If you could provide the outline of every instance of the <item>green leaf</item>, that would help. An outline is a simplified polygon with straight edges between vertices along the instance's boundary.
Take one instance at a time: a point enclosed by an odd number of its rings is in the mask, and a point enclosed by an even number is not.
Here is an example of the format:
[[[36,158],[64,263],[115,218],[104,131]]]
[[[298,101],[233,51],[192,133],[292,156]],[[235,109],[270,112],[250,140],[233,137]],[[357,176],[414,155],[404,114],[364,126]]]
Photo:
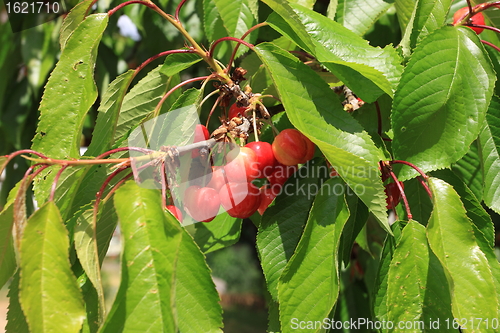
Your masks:
[[[477,140],[472,143],[469,150],[462,158],[452,165],[452,169],[455,174],[460,177],[467,186],[474,194],[479,201],[482,201],[483,197],[483,167],[480,154],[479,153],[479,141]],[[494,96],[489,106],[495,105],[496,97]],[[488,120],[488,114],[487,116],[487,122]]]
[[[287,263],[291,258],[298,243],[304,226],[307,220],[313,197],[310,193],[306,193],[303,189],[311,189],[315,188],[317,193],[320,187],[317,173],[312,173],[313,164],[310,161],[306,166],[302,167],[312,177],[300,178],[291,177],[283,187],[288,191],[279,195],[275,200],[275,204],[267,209],[262,217],[257,237],[257,247],[260,257],[262,267],[267,283],[267,287],[274,300],[278,301],[278,281]]]
[[[155,69],[151,71],[128,92],[123,101],[115,133],[114,142],[119,142],[126,137],[126,135],[150,114],[152,113],[164,94],[178,83],[179,78],[177,76],[171,77],[165,75],[161,72],[162,64]],[[162,113],[166,111],[177,98],[181,94],[178,90],[170,96],[165,102],[162,107]]]
[[[166,59],[164,63],[160,70],[162,74],[169,76],[173,76],[178,73],[188,68],[202,60],[199,55],[191,53],[177,53],[169,55]]]
[[[101,332],[122,332],[126,331],[157,332],[176,332],[177,325],[172,307],[174,296],[173,290],[176,256],[182,236],[179,229],[174,228],[169,224],[161,207],[161,200],[157,191],[140,188],[131,180],[118,189],[114,196],[115,207],[120,223],[120,229],[122,233],[122,270],[120,287],[114,303],[102,328]]]
[[[407,26],[411,23],[415,7],[419,0],[396,0],[394,1],[399,24],[402,32],[405,32],[407,30]]]
[[[195,226],[196,230],[194,234],[194,239],[197,244],[203,253],[209,253],[235,244],[240,239],[242,220],[234,218],[225,213],[219,215],[210,223],[196,223]]]
[[[80,23],[84,20],[86,15],[95,2],[92,0],[85,0],[78,3],[68,14],[65,18],[61,27],[60,38],[61,51],[65,48],[67,41],[72,33],[73,33]]]
[[[117,219],[111,201],[99,206],[98,213],[95,224],[96,228],[96,232],[94,234],[93,207],[92,203],[83,207],[81,211],[77,212],[68,225],[74,225],[74,246],[80,263],[86,274],[93,285],[97,294],[99,309],[99,314],[98,319],[101,324],[105,308],[104,297],[104,291],[101,276],[101,265],[108,248],[110,241],[117,224]]]
[[[211,276],[211,272],[205,261],[205,258],[191,236],[187,233],[185,229],[180,227],[178,221],[170,215],[167,219],[171,225],[181,230],[182,239],[178,251],[176,260],[175,281],[175,302],[176,316],[180,332],[207,333],[222,333],[222,310],[219,303],[220,299]]]
[[[363,201],[379,221],[386,231],[391,232],[387,223],[385,195],[378,170],[378,161],[384,157],[375,146],[370,137],[354,119],[344,112],[340,105],[332,104],[336,97],[334,92],[308,67],[291,55],[269,43],[262,43],[254,48],[257,53],[269,70],[276,86],[288,117],[294,126],[315,143],[344,180]]]
[[[9,289],[8,295],[9,301],[9,305],[7,315],[7,324],[5,328],[5,333],[30,333],[27,321],[21,306],[19,299],[19,287],[20,277],[19,270],[17,270],[10,284]]]
[[[17,265],[14,247],[12,234],[13,222],[13,206],[11,205],[0,213],[0,288],[2,288],[7,281],[14,273],[17,267]]]
[[[386,12],[392,5],[391,1],[377,0],[339,0],[336,12],[336,21],[355,33],[360,36],[364,35],[369,30],[382,14]]]
[[[252,27],[258,23],[256,18],[250,9],[250,1],[246,0],[213,0],[216,6],[228,35],[233,37],[240,38]],[[249,42],[252,43],[257,39],[257,32],[253,32],[245,39]],[[247,51],[245,47],[240,47],[236,56],[238,56]]]
[[[484,188],[483,199],[485,204],[496,212],[500,213],[500,133],[500,118],[497,113],[500,109],[500,101],[498,97],[494,97],[491,102],[489,110],[487,114],[486,121],[483,127],[478,140],[479,144],[479,150],[483,171]]]
[[[119,115],[123,100],[134,77],[136,72],[132,70],[130,70],[116,78],[113,82],[111,82],[102,98],[100,106],[98,110],[98,114],[94,131],[93,130],[92,140],[85,154],[87,156],[97,156],[111,149],[114,143],[113,139],[114,139]]]
[[[396,241],[393,236],[387,235],[381,254],[376,277],[374,290],[372,298],[372,306],[375,317],[380,321],[387,321],[389,309],[387,305],[387,291],[389,283],[388,275],[395,248]]]
[[[415,10],[415,15],[413,23],[413,27],[410,39],[411,48],[413,48],[428,35],[440,28],[445,24],[448,11],[452,2],[451,0],[439,0],[435,1],[418,1],[418,4]]]
[[[368,42],[338,23],[327,18],[318,13],[297,5],[291,5],[273,0],[264,0],[276,13],[271,15],[267,20],[274,29],[287,36],[305,50],[313,55],[328,69],[346,84],[361,98],[367,102],[372,102],[385,93],[392,97],[402,71],[401,60],[393,47],[389,46],[384,49],[369,46]]]
[[[438,258],[445,270],[450,287],[450,293],[452,297],[452,310],[455,318],[491,318],[490,320],[497,317],[498,309],[498,297],[496,292],[491,292],[491,287],[494,283],[492,272],[485,255],[479,247],[473,232],[473,228],[458,195],[450,185],[441,180],[430,177],[429,183],[433,196],[434,210],[429,221],[427,229],[427,237],[432,250]],[[495,332],[491,327],[485,327],[484,321],[480,323],[481,332]],[[463,265],[466,259],[467,264]]]
[[[349,211],[343,195],[332,195],[330,188],[343,183],[338,179],[331,179],[322,186],[325,191],[320,191],[314,201],[308,221],[294,254],[283,271],[278,284],[278,294],[280,305],[280,319],[282,323],[289,323],[294,318],[298,318],[302,321],[320,321],[328,317],[336,302],[339,292],[339,268],[338,251],[342,232],[349,215]],[[291,332],[295,331],[292,326],[284,324],[281,332]]]
[[[159,191],[140,188],[132,181],[127,183],[117,190],[114,199],[116,210],[119,218],[123,238],[122,265],[122,279],[117,297],[104,326],[101,332],[119,332],[133,330],[144,332],[176,332],[178,327],[181,332],[219,332],[222,325],[221,311],[216,290],[202,254],[191,237],[170,214],[164,214]]]
[[[423,321],[427,326],[432,319],[443,318],[452,318],[451,307],[445,300],[449,299],[449,290],[441,285],[436,289],[431,287],[429,280],[437,278],[432,272],[441,268],[438,260],[431,261],[427,241],[425,227],[411,219],[404,228],[400,239],[394,252],[388,273],[387,304],[387,319],[393,323]],[[431,285],[436,288],[436,283]],[[439,317],[432,317],[439,314]]]
[[[495,243],[495,235],[494,226],[490,216],[485,210],[469,188],[464,184],[462,179],[458,178],[454,173],[449,170],[440,170],[432,173],[432,176],[440,179],[451,185],[460,197],[466,211],[467,216],[480,232],[481,236],[478,237],[478,233],[476,233],[476,238],[480,238],[484,239],[486,244],[492,249]]]
[[[85,311],[82,296],[75,277],[72,272],[69,260],[69,243],[68,234],[57,208],[53,202],[48,202],[31,216],[25,227],[20,246],[20,301],[31,332],[80,332],[85,316]]]
[[[494,74],[490,61],[485,55],[477,37],[469,28],[445,27],[431,34],[419,44],[412,56],[404,72],[394,98],[392,120],[394,134],[393,147],[395,158],[413,163],[426,172],[448,167],[466,154],[470,145],[476,138],[482,126],[487,108],[492,95],[494,84]],[[405,165],[398,176],[402,181],[416,176],[417,172]]]
[[[97,91],[93,76],[98,46],[103,32],[107,25],[108,19],[108,14],[95,14],[89,16],[81,23],[68,40],[65,48],[62,52],[60,60],[48,80],[40,106],[40,119],[35,137],[33,139],[32,149],[43,153],[52,158],[66,158],[71,157],[76,158],[80,156],[79,149],[81,138],[81,131],[86,114],[94,102],[97,96]]]

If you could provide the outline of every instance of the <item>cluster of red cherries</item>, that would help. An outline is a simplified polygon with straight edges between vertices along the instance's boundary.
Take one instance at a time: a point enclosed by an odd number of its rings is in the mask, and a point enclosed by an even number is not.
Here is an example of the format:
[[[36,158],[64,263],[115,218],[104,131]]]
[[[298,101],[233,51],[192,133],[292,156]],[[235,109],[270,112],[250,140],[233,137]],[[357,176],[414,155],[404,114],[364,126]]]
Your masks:
[[[184,210],[195,220],[201,222],[210,222],[218,215],[221,206],[230,216],[238,218],[248,218],[256,212],[263,213],[274,199],[281,191],[282,187],[286,181],[298,168],[298,164],[305,163],[314,157],[315,145],[297,129],[285,129],[276,136],[272,144],[261,141],[251,142],[240,148],[236,154],[234,150],[225,155],[226,164],[221,166],[213,166],[210,180],[204,187],[193,185],[187,188],[183,197]],[[200,142],[209,138],[208,130],[202,125],[197,125],[195,132],[195,142]],[[182,221],[182,214],[177,206],[166,206],[178,220]],[[268,183],[260,188],[251,183],[260,178],[266,178]],[[199,152],[193,151],[191,157],[199,157]]]

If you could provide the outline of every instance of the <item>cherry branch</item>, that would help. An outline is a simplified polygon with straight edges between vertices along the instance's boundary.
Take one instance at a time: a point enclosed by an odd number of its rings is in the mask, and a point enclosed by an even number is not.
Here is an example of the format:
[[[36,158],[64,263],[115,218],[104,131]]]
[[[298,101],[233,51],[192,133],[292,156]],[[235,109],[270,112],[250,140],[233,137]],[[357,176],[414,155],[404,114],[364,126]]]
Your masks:
[[[120,4],[112,9],[108,11],[108,16],[110,16],[112,15],[122,8],[131,4],[141,4],[153,9],[155,8],[155,5],[152,3],[147,1],[139,0],[131,0]]]

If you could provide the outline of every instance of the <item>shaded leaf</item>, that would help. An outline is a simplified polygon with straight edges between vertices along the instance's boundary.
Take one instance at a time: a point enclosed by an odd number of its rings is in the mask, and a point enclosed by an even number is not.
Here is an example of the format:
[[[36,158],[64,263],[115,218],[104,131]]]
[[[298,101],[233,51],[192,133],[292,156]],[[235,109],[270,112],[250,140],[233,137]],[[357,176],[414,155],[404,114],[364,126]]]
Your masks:
[[[13,222],[13,206],[11,205],[0,213],[0,288],[2,288],[7,281],[14,273],[17,267],[17,265],[12,234]]]
[[[462,158],[452,165],[452,169],[455,174],[460,177],[467,186],[474,194],[479,201],[482,201],[483,195],[483,167],[479,153],[479,141],[476,141],[472,143],[469,150]],[[493,97],[490,107],[493,105],[493,101],[497,100],[497,98]]]
[[[436,31],[419,44],[412,56],[404,72],[394,98],[392,118],[392,124],[394,132],[393,148],[396,159],[408,161],[416,165],[426,172],[448,167],[466,154],[470,145],[479,134],[494,87],[494,76],[490,61],[484,54],[483,49],[474,33],[467,28],[445,27]],[[398,176],[402,180],[410,179],[418,173],[405,165]]]
[[[17,270],[10,284],[8,293],[9,303],[7,315],[7,324],[5,328],[5,333],[30,333],[27,321],[21,306],[19,299],[19,283],[20,281],[19,270]]]
[[[241,232],[242,220],[234,218],[225,213],[219,215],[210,223],[196,223],[195,226],[196,230],[194,234],[194,240],[200,248],[202,252],[207,253],[211,252],[233,245],[239,240]]]
[[[294,254],[283,271],[278,284],[278,294],[280,305],[280,318],[282,323],[289,323],[294,318],[298,318],[302,321],[321,321],[329,315],[337,300],[339,292],[339,267],[338,251],[340,243],[340,238],[345,224],[349,216],[349,212],[344,195],[332,195],[330,189],[337,184],[343,184],[339,179],[332,179],[323,184],[323,190],[315,198],[306,226]],[[294,327],[284,324],[281,332],[291,332],[295,331]]]
[[[50,331],[79,332],[85,317],[85,311],[82,296],[75,277],[71,270],[69,259],[69,243],[68,234],[57,208],[53,202],[48,202],[31,216],[25,228],[20,248],[20,279],[19,298],[31,332],[46,332]]]
[[[131,83],[135,76],[136,71],[130,70],[121,75],[111,82],[101,99],[101,103],[98,110],[98,114],[90,145],[85,153],[86,156],[97,156],[111,149],[114,143],[115,133],[118,119],[123,100]]]
[[[499,115],[500,107],[500,101],[498,97],[494,97],[491,102],[489,110],[487,114],[486,121],[483,127],[478,140],[479,144],[479,152],[481,159],[483,170],[484,191],[483,196],[484,203],[489,207],[498,213],[500,213],[500,143],[500,119]]]
[[[332,104],[336,99],[335,93],[308,67],[291,55],[269,43],[262,43],[255,47],[255,50],[269,70],[279,93],[288,117],[294,126],[312,140],[321,150],[331,164],[344,180],[363,201],[385,229],[390,232],[387,222],[385,196],[378,170],[378,163],[383,157],[369,136],[355,120],[342,110],[341,105]]]
[[[455,318],[492,318],[496,318],[498,311],[498,298],[497,293],[491,293],[491,287],[494,283],[492,272],[485,255],[479,247],[473,232],[473,228],[466,214],[459,197],[450,185],[441,180],[430,177],[429,182],[433,197],[434,210],[429,221],[427,229],[427,237],[432,250],[438,258],[445,270],[450,287],[450,293],[452,297],[452,310]],[[491,332],[495,330],[481,322],[480,327],[482,332]],[[464,257],[468,259],[468,265],[463,264]]]
[[[360,36],[364,35],[369,30],[382,14],[386,12],[392,5],[391,1],[377,0],[340,0],[338,2],[338,6],[336,10],[336,21],[355,33]]]
[[[354,242],[366,224],[369,214],[368,209],[356,195],[347,195],[346,198],[349,212],[350,212],[348,220],[345,224],[342,234],[339,251],[339,256],[346,266],[350,263],[351,252]],[[367,245],[366,241],[363,245]]]
[[[274,300],[278,301],[278,281],[287,263],[292,256],[299,241],[303,229],[308,217],[313,198],[312,193],[306,193],[304,189],[315,188],[317,192],[320,187],[316,172],[316,177],[299,178],[291,177],[284,186],[287,191],[279,195],[275,200],[275,204],[267,209],[262,217],[257,237],[257,246],[263,270],[267,283],[267,287]],[[311,171],[314,166],[310,162],[304,167],[307,174],[312,175]]]

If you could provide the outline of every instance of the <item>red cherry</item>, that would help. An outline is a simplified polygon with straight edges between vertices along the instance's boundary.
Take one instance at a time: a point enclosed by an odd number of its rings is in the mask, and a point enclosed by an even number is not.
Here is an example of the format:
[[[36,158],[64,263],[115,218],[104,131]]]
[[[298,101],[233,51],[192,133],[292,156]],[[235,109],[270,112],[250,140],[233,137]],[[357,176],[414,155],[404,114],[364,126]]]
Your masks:
[[[272,145],[273,152],[277,161],[284,165],[293,165],[305,163],[313,157],[315,148],[313,143],[299,131],[295,129],[285,129],[277,136],[275,138]]]
[[[389,209],[394,209],[397,205],[399,202],[401,198],[401,193],[397,184],[393,182],[386,185],[385,189],[385,193],[387,197],[386,200],[387,205],[386,208]],[[399,182],[402,188],[404,189],[404,185],[403,182]]]
[[[208,140],[210,136],[208,129],[203,125],[199,124],[197,124],[195,130],[193,143],[195,143],[203,141]],[[200,155],[199,150],[200,149],[195,149],[191,151],[191,154],[192,158],[196,158]]]
[[[215,189],[218,193],[222,187],[223,186],[228,182],[226,179],[225,173],[224,171],[224,167],[220,166],[216,166],[212,167],[213,172],[212,173],[212,177],[210,181],[206,186]]]
[[[260,190],[260,204],[258,210],[257,210],[261,216],[262,215],[277,195],[277,194],[279,194],[274,192],[272,187],[264,186],[262,186]]]
[[[260,191],[256,186],[251,183],[229,183],[222,187],[219,193],[221,205],[227,211],[230,216],[238,218],[247,218],[254,214],[259,207],[260,201],[261,200]]]
[[[228,119],[230,120],[236,117],[244,116],[245,114],[246,107],[238,107],[236,103],[235,103],[233,104],[232,104],[229,110]]]
[[[258,163],[257,166],[259,170],[259,178],[269,177],[272,173],[277,162],[273,152],[271,144],[267,142],[257,141],[259,142],[252,142],[248,143],[245,147],[247,147],[253,150],[257,156]]]
[[[218,192],[212,188],[206,187],[201,188],[201,187],[194,185],[186,189],[184,196],[184,207],[187,213],[196,221],[209,222],[214,219],[217,214],[219,210],[220,204],[220,200]]]
[[[290,166],[286,166],[278,162],[273,172],[268,178],[269,181],[272,187],[278,187],[278,191],[280,190],[283,185],[288,179],[291,176],[298,170],[298,166],[296,165]]]
[[[470,11],[468,7],[464,7],[455,12],[455,13],[453,17],[453,24],[455,24]],[[480,12],[470,18],[470,23],[480,25],[485,25],[485,20],[483,14]],[[476,34],[480,34],[484,29],[482,28],[470,27]]]
[[[258,167],[258,161],[257,156],[252,149],[247,147],[243,147],[239,149],[239,153],[235,158],[233,153],[229,153],[226,157],[228,158],[228,163],[224,167],[224,169],[228,182],[246,183],[258,178],[260,173]]]
[[[179,208],[173,205],[167,205],[166,207],[169,212],[175,217],[176,217],[178,221],[182,221],[183,218],[182,213]]]

